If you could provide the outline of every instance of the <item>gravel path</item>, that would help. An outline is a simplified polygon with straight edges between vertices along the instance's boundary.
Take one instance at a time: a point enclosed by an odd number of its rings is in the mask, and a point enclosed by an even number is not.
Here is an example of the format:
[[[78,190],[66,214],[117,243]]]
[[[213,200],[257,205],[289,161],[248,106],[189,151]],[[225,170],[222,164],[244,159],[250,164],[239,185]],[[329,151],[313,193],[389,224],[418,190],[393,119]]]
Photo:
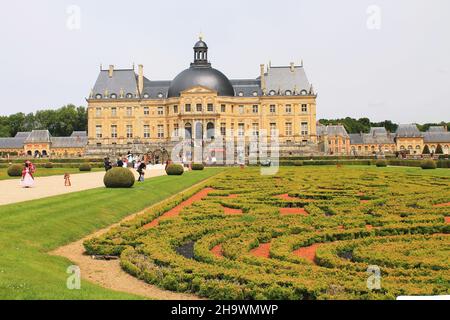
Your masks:
[[[98,172],[74,174],[71,175],[72,187],[64,187],[64,179],[63,175],[50,176],[46,177],[36,177],[34,187],[32,188],[22,188],[20,185],[20,179],[10,179],[0,181],[0,205],[10,204],[64,194],[96,188],[104,186],[103,179],[105,171]],[[153,168],[146,170],[146,179],[148,178],[165,175],[164,167],[156,166]],[[133,170],[137,178],[138,174]]]

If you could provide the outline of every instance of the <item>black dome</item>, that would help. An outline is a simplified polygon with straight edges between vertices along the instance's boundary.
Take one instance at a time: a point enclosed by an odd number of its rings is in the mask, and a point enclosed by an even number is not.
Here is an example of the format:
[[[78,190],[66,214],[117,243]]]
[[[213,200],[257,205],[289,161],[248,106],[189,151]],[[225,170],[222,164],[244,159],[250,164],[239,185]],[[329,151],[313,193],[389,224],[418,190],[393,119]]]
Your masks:
[[[185,70],[175,77],[170,86],[168,93],[168,97],[179,97],[181,92],[196,86],[204,86],[217,92],[219,96],[234,96],[234,89],[229,80],[223,73],[211,67],[199,67],[194,65],[190,68]]]
[[[234,96],[234,89],[228,78],[221,72],[211,67],[211,65],[208,61],[208,46],[201,38],[194,46],[194,63],[192,63],[190,68],[183,71],[172,81],[168,91],[168,98],[175,97],[179,97],[181,92],[197,86],[202,86],[208,88],[217,92],[219,96]]]

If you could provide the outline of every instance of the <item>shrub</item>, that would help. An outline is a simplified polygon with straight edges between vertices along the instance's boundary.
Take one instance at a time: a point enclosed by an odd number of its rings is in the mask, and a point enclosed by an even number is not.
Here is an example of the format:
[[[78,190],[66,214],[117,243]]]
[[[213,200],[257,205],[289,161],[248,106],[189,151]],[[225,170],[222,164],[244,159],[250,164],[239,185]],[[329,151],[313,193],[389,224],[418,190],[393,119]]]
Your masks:
[[[13,177],[18,177],[22,175],[22,173],[23,167],[21,165],[17,164],[14,164],[10,166],[7,171],[8,176]]]
[[[387,162],[384,160],[379,160],[377,161],[376,162],[376,166],[379,167],[387,167]]]
[[[79,170],[83,172],[91,171],[91,165],[88,163],[84,163],[79,166]]]
[[[305,163],[301,160],[294,160],[293,163],[294,166],[303,166],[304,164]]]
[[[421,168],[424,169],[436,169],[437,166],[436,165],[435,161],[431,160],[426,160],[421,163]]]
[[[192,170],[204,170],[204,165],[199,163],[196,163],[192,164]]]
[[[182,175],[184,173],[184,169],[182,165],[175,164],[171,164],[167,166],[166,171],[167,175]]]
[[[44,168],[50,169],[53,168],[53,163],[49,162],[48,162],[44,164]]]
[[[439,143],[436,148],[435,153],[441,155],[443,154],[443,150],[441,145]]]
[[[430,154],[430,150],[428,146],[429,145],[425,145],[424,149],[423,150],[422,154]]]
[[[117,167],[110,170],[105,174],[104,179],[104,183],[107,188],[130,188],[134,185],[135,179],[134,174],[129,170],[125,168],[119,167]]]

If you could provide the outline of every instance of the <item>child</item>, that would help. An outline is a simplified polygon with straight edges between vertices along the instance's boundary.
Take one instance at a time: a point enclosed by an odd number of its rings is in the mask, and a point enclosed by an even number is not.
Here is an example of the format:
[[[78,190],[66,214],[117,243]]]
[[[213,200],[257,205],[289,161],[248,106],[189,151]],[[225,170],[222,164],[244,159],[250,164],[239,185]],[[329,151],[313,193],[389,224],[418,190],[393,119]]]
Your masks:
[[[70,175],[69,173],[65,173],[64,176],[65,184],[64,184],[67,188],[67,186],[71,186]]]
[[[140,182],[144,182],[144,178],[146,166],[144,162],[141,162],[137,170],[137,171],[139,174],[139,176],[138,181]]]

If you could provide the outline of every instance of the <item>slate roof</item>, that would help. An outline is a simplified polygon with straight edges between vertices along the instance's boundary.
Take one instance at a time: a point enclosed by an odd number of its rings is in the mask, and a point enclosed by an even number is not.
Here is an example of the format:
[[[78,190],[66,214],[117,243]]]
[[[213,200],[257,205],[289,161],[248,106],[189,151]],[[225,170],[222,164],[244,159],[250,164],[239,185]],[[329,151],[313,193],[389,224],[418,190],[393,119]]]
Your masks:
[[[271,91],[275,91],[276,95],[284,95],[288,89],[290,91],[294,94],[295,89],[296,94],[300,94],[304,89],[308,94],[311,89],[311,85],[302,66],[295,66],[292,69],[289,65],[284,67],[270,67],[265,75],[266,83],[267,94],[270,94]]]
[[[54,148],[82,148],[86,146],[88,141],[88,137],[76,137],[70,136],[72,137],[53,137],[51,143],[52,141],[51,147]]]
[[[429,132],[447,132],[447,130],[445,126],[432,126],[426,131]]]
[[[231,83],[234,89],[236,97],[237,95],[238,97],[241,92],[243,97],[248,97],[254,96],[255,91],[257,94],[257,96],[261,96],[262,94],[261,86],[260,85],[261,83],[259,79],[238,79],[234,80],[230,80]]]
[[[25,143],[43,143],[41,142],[47,143],[51,141],[51,136],[48,130],[33,130],[28,136],[25,140]]]
[[[419,130],[415,124],[400,124],[397,129],[396,133],[396,137],[422,137],[423,135]]]
[[[98,77],[93,89],[91,98],[95,99],[98,94],[102,95],[103,99],[106,91],[107,91],[109,97],[114,93],[119,99],[122,89],[125,98],[127,94],[131,94],[133,98],[134,98],[138,88],[137,85],[137,75],[133,69],[114,69],[112,77],[109,77],[109,70],[101,70]]]
[[[167,96],[171,81],[152,81],[144,77],[144,81],[143,98],[148,99],[159,99],[166,98]],[[163,95],[162,98],[158,96],[160,93]],[[148,95],[148,97],[145,96]]]
[[[349,138],[349,136],[344,126],[342,125],[330,125],[326,126],[321,125],[317,126],[317,134],[320,136],[326,135],[331,136],[339,136],[347,138]]]
[[[87,131],[73,131],[71,135],[71,137],[86,137],[87,135]]]
[[[23,138],[19,138],[13,137],[15,138],[0,138],[0,149],[18,149],[23,148],[24,143],[24,139]]]
[[[51,143],[51,148],[82,148],[86,146],[88,142],[87,131],[74,131],[70,137],[52,137],[48,130],[34,130],[31,132],[18,132],[15,137],[11,138],[0,138],[0,149],[22,149],[26,143]]]
[[[356,134],[349,134],[350,140],[350,144],[364,144],[363,134],[358,133]]]

